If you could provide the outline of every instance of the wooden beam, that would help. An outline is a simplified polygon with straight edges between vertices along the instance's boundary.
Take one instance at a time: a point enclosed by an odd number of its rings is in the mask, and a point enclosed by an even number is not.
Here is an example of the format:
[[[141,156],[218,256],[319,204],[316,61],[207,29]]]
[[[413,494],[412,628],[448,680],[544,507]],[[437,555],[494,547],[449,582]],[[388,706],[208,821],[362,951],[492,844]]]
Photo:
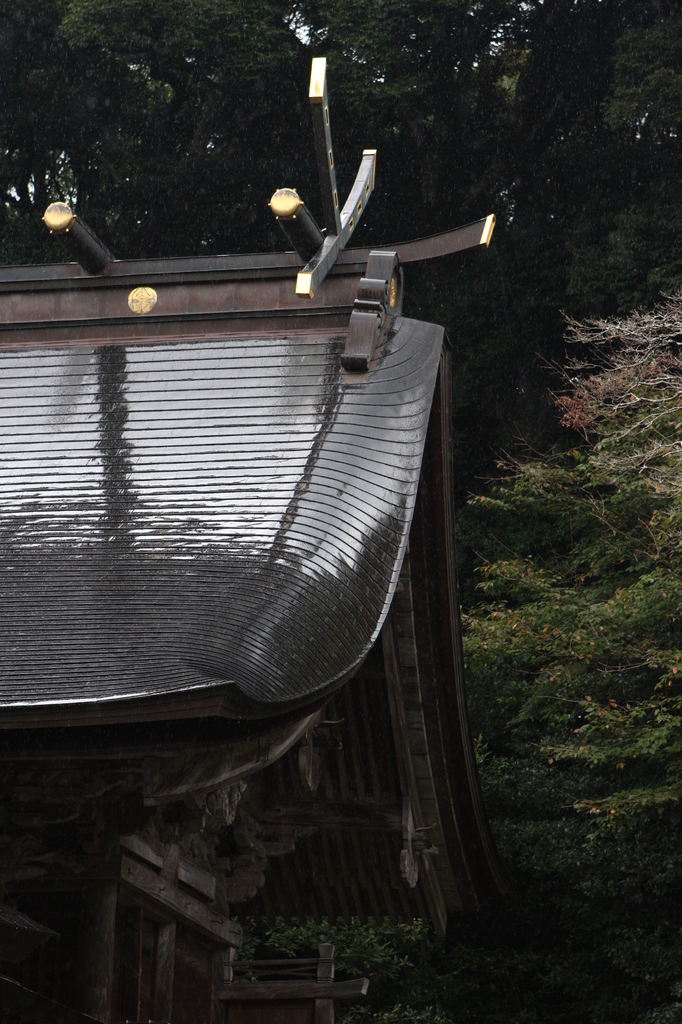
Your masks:
[[[372,794],[375,801],[381,802],[382,796],[378,765],[379,760],[375,746],[375,738],[372,727],[372,718],[369,708],[365,683],[361,674],[356,681],[356,692],[359,703],[360,720],[363,733],[363,748],[366,752],[372,785]]]
[[[138,923],[137,973],[136,1020],[140,1021],[143,990],[144,938],[144,911],[141,907],[137,909]]]
[[[344,688],[343,694],[345,703],[344,711],[349,739],[350,751],[355,781],[357,798],[363,802],[365,798],[365,788],[363,766],[354,707],[354,696],[351,685]]]
[[[160,871],[160,877],[173,886],[177,886],[178,876],[178,871],[180,856],[180,849],[177,843],[170,843],[164,857],[163,864]]]
[[[404,883],[399,873],[398,867],[400,852],[400,842],[385,833],[382,837],[383,853],[380,853],[382,862],[388,869],[388,873],[392,890],[397,894],[402,912],[406,920],[412,920],[415,915],[413,906],[408,895],[410,891]]]
[[[334,981],[334,963],[335,945],[327,943],[323,943],[318,946],[319,957],[317,965],[317,982]]]
[[[416,827],[423,828],[425,823],[410,745],[410,740],[404,698],[402,672],[394,601],[382,629],[382,645],[388,694],[388,699],[401,787],[403,794],[409,799]],[[432,921],[438,936],[444,937],[447,925],[447,913],[444,896],[436,870],[428,854],[424,853],[420,859],[420,875]],[[409,552],[403,564],[403,573],[409,570]]]
[[[76,976],[78,983],[80,1008],[86,1013],[104,1022],[109,1022],[112,1008],[114,973],[114,943],[118,887],[116,881],[106,880],[93,883],[82,890]]]
[[[307,998],[332,999],[353,999],[366,995],[370,979],[360,978],[344,982],[292,981],[282,981],[237,983],[223,987],[218,994],[222,1001],[242,1001],[280,999],[303,999]]]
[[[304,800],[284,801],[280,804],[268,807],[259,813],[259,821],[265,824],[284,824],[296,827],[315,827],[329,829],[384,831],[402,833],[402,808],[389,804],[373,804],[354,801],[329,801],[321,799]]]
[[[224,1024],[225,1016],[225,1008],[219,997],[219,992],[226,979],[224,975],[225,968],[224,955],[225,950],[217,950],[212,954],[210,966],[209,1023],[207,1024]],[[170,1015],[165,1019],[170,1020]]]
[[[5,1012],[21,1015],[38,1024],[103,1024],[100,1020],[63,1005],[43,995],[24,987],[14,980],[0,975],[0,1008]]]
[[[309,93],[323,209],[327,234],[338,235],[341,229],[340,211],[332,146],[330,126],[328,94],[326,76],[326,57],[316,57],[312,61]]]
[[[175,959],[176,929],[175,922],[159,923],[157,927],[155,950],[154,991],[153,1004],[153,1015],[156,1020],[167,1021],[172,1020],[172,1009]]]
[[[157,805],[182,799],[186,793],[205,794],[221,786],[235,782],[271,764],[289,750],[322,716],[323,711],[317,711],[294,723],[270,727],[270,731],[264,734],[248,736],[215,746],[208,750],[188,750],[174,757],[153,761],[144,769],[144,801],[146,805]]]
[[[216,879],[210,872],[196,865],[187,859],[180,857],[178,865],[178,870],[177,874],[178,880],[187,886],[204,895],[211,902],[215,899],[216,889]]]
[[[242,942],[242,927],[188,894],[183,893],[170,883],[151,870],[124,855],[121,862],[121,883],[133,892],[138,900],[161,917],[171,921],[177,920],[182,922],[215,942],[239,947]]]
[[[322,848],[324,863],[324,868],[329,881],[333,886],[341,911],[341,915],[345,921],[350,923],[352,916],[346,897],[343,880],[340,871],[335,868],[332,863],[332,852],[330,839],[327,833],[323,831],[320,835],[320,843]],[[329,920],[333,920],[337,915],[333,915]]]
[[[164,861],[163,851],[153,848],[146,839],[136,834],[126,836],[120,836],[120,842],[121,846],[160,870],[163,867]]]
[[[334,1003],[334,999],[316,999],[314,1009],[314,1024],[335,1024]]]
[[[319,836],[310,839],[303,845],[303,849],[307,855],[311,870],[311,875],[314,871],[314,876],[321,892],[325,915],[329,921],[333,921],[335,916],[331,889],[332,879],[327,873],[324,858],[319,848],[320,844]]]

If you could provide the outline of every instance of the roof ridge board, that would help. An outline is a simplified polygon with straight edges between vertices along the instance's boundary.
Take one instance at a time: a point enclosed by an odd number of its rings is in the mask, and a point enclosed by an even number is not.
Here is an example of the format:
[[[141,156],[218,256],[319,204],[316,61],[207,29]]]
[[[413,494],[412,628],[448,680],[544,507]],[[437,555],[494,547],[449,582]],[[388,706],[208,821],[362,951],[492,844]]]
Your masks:
[[[91,275],[74,262],[0,267],[0,291],[12,290],[12,286],[74,287],[122,286],[133,278],[163,279],[172,277],[181,283],[183,277],[206,280],[219,279],[225,275],[251,276],[295,276],[304,263],[295,251],[256,253],[111,261],[100,275]],[[484,217],[457,228],[405,242],[378,243],[374,245],[342,250],[330,271],[332,275],[354,274],[363,271],[372,250],[397,251],[402,264],[446,255],[483,244],[475,234],[486,221]]]

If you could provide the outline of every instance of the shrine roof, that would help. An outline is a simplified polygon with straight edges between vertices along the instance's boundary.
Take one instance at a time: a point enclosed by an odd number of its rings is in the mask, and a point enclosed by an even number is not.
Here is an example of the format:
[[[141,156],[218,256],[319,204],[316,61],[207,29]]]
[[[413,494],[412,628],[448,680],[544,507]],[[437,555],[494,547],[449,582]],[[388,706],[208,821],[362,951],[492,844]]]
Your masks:
[[[94,705],[108,706],[114,719],[133,702],[143,717],[163,715],[163,701],[178,697],[192,715],[205,697],[228,716],[264,716],[319,699],[352,676],[378,636],[395,590],[411,522],[443,336],[442,328],[398,317],[384,333],[366,374],[349,373],[340,365],[345,335],[322,318],[308,330],[285,331],[276,317],[263,334],[237,333],[192,337],[191,324],[184,324],[184,339],[75,342],[0,347],[0,581],[4,611],[0,623],[0,707],[7,725],[22,711],[76,719]]]

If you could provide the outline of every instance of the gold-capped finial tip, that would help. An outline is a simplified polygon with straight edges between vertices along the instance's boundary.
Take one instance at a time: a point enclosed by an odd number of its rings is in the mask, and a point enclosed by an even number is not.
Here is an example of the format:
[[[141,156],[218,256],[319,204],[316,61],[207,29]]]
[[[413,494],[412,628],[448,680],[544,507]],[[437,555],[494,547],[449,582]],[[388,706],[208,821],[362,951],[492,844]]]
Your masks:
[[[61,202],[57,202],[48,206],[42,218],[47,228],[53,233],[61,234],[69,230],[77,218],[68,204]]]
[[[295,189],[285,188],[281,188],[274,193],[269,202],[269,206],[276,217],[287,220],[295,217],[304,204]]]
[[[299,272],[297,276],[296,289],[296,296],[313,298],[312,279],[312,273],[306,272]]]
[[[326,58],[322,57],[317,57],[312,59],[311,74],[309,92],[309,98],[312,103],[322,103],[324,98],[326,71]]]
[[[479,245],[485,245],[487,249],[488,245],[489,246],[496,220],[494,213],[487,216],[485,221]]]

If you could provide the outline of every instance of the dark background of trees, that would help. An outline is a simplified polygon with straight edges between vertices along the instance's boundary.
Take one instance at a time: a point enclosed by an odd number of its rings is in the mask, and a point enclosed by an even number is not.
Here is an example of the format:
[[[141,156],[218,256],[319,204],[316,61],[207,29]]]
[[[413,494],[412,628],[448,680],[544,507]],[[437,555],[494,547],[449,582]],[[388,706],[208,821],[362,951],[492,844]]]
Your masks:
[[[680,127],[682,38],[676,3],[665,0],[385,0],[369,3],[352,0],[24,0],[0,5],[0,262],[48,262],[64,258],[58,242],[48,238],[40,219],[50,200],[69,198],[120,259],[285,248],[266,203],[275,187],[295,185],[321,217],[307,95],[310,60],[316,53],[328,56],[333,135],[342,194],[350,187],[363,147],[378,148],[378,185],[358,234],[358,243],[397,241],[445,229],[494,211],[498,217],[492,250],[458,257],[408,273],[407,312],[446,324],[456,352],[456,414],[459,499],[517,437],[539,446],[555,434],[544,363],[563,353],[561,314],[614,313],[673,290],[682,282],[682,255],[675,244],[682,224]]]
[[[495,212],[498,220],[491,248],[407,270],[406,313],[445,324],[454,348],[456,469],[460,507],[471,492],[490,494],[500,452],[534,454],[577,444],[559,424],[550,391],[559,381],[549,364],[565,362],[563,314],[617,316],[682,286],[682,16],[673,0],[334,0],[0,0],[0,263],[59,262],[64,252],[40,222],[49,201],[69,199],[118,257],[178,256],[286,248],[266,205],[276,186],[295,186],[320,216],[307,90],[311,56],[328,57],[333,139],[341,193],[348,191],[364,147],[378,149],[377,188],[358,233],[357,243],[385,243],[428,234]],[[539,671],[527,653],[480,658],[470,640],[468,662],[475,726],[482,731],[482,764],[498,839],[515,881],[511,894],[473,918],[453,920],[445,947],[417,930],[342,938],[377,970],[372,1014],[387,1020],[682,1020],[682,876],[676,812],[669,802],[625,814],[617,829],[595,831],[579,808],[580,794],[607,784],[594,775],[548,770],[543,744],[574,723],[521,714]],[[493,609],[530,601],[506,583],[494,598],[482,597],[474,570],[512,554],[532,560],[553,557],[558,573],[579,539],[570,510],[558,525],[550,513],[565,484],[551,474],[539,497],[510,482],[516,499],[491,520],[484,504],[467,506],[460,516],[462,582],[471,637]],[[418,1008],[404,1018],[390,1010],[397,993]],[[279,944],[303,949],[306,935],[279,935]],[[591,526],[584,560],[600,547]],[[614,644],[628,631],[619,619]]]

